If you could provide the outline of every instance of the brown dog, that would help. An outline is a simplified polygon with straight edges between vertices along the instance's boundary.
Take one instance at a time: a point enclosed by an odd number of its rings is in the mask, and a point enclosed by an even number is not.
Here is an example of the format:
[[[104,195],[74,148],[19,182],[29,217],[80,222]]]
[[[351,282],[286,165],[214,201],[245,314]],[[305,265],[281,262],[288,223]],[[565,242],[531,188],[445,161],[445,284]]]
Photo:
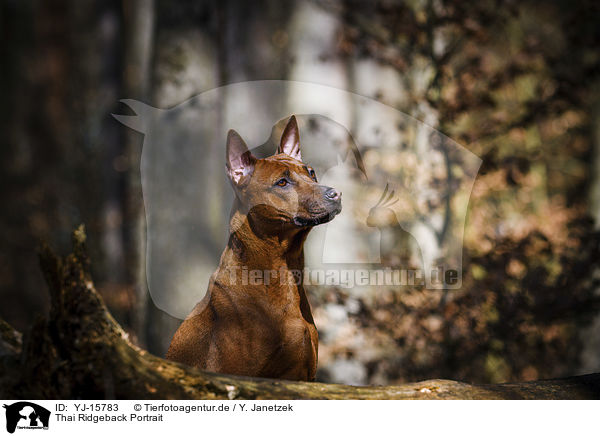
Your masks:
[[[250,152],[241,137],[233,130],[229,131],[227,141],[227,172],[235,193],[235,199],[230,222],[230,239],[221,257],[219,267],[211,278],[206,296],[196,306],[174,335],[166,358],[210,371],[241,375],[298,380],[314,380],[317,366],[318,335],[302,282],[304,263],[303,245],[311,227],[329,221],[341,211],[341,193],[332,188],[319,185],[314,171],[301,160],[299,133],[296,119],[292,115],[284,131],[276,155],[263,159],[256,159]]]

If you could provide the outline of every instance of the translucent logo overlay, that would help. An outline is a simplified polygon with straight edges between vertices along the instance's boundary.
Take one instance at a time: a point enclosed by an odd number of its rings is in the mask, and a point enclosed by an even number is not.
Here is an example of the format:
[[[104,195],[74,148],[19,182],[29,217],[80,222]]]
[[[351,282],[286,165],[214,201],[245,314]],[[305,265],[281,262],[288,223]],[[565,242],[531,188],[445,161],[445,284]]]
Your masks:
[[[342,212],[331,221],[313,228],[304,244],[305,268],[288,277],[273,271],[254,271],[242,266],[228,273],[241,285],[264,283],[268,280],[298,280],[301,276],[305,286],[339,286],[351,293],[377,292],[377,286],[419,286],[431,289],[456,289],[462,286],[462,245],[466,213],[473,184],[481,163],[479,158],[430,126],[378,101],[342,90],[315,84],[290,81],[255,81],[232,84],[205,92],[171,109],[158,109],[134,100],[122,100],[136,115],[113,115],[123,124],[145,134],[141,163],[141,172],[147,227],[146,273],[150,293],[157,307],[173,316],[185,319],[191,308],[206,294],[210,277],[216,269],[229,237],[229,223],[234,194],[225,169],[225,149],[228,129],[237,131],[257,158],[273,156],[290,115],[294,114],[298,123],[303,161],[315,170],[320,183],[342,191]]]

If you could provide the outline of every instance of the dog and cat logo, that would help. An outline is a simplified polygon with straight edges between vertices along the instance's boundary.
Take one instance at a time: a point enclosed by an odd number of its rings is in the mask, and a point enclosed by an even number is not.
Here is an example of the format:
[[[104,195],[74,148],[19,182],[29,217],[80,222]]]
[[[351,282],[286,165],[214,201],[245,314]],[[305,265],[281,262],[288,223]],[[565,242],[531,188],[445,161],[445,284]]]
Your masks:
[[[22,401],[8,405],[4,405],[6,417],[6,430],[10,433],[14,433],[16,429],[29,429],[27,430],[42,429],[47,430],[49,426],[50,411],[43,407],[31,402]]]
[[[225,171],[225,132],[231,128],[240,133],[255,158],[265,158],[273,154],[291,114],[296,115],[303,157],[317,173],[320,183],[344,192],[343,209],[335,221],[316,227],[304,246],[306,267],[316,273],[310,283],[325,284],[325,277],[332,277],[332,285],[354,287],[336,279],[351,271],[354,278],[368,271],[370,277],[387,277],[390,268],[402,286],[411,286],[411,274],[429,289],[459,289],[462,285],[463,238],[469,197],[482,160],[470,151],[428,125],[377,100],[331,87],[303,82],[267,80],[235,83],[203,92],[169,109],[156,108],[136,100],[122,100],[129,114],[113,114],[115,119],[145,136],[139,164],[147,224],[146,241],[147,284],[154,305],[174,317],[185,319],[194,305],[203,298],[229,237],[228,226],[234,194]]]

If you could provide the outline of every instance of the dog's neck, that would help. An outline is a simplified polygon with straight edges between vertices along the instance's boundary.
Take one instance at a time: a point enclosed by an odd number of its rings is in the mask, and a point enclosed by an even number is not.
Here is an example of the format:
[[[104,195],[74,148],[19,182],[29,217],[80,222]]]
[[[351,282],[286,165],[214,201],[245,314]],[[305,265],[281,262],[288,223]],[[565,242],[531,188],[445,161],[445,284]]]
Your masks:
[[[281,307],[297,306],[302,316],[307,322],[314,323],[303,285],[304,259],[303,244],[311,228],[296,229],[277,233],[268,230],[270,226],[261,226],[254,221],[251,214],[244,213],[238,208],[234,206],[230,222],[230,235],[228,243],[221,257],[219,267],[212,280],[220,292],[231,292],[251,298],[253,304],[265,304],[263,297],[267,297],[270,309]],[[250,275],[254,271],[275,273],[270,278],[269,283],[252,283]],[[208,299],[212,292],[209,287]]]
[[[303,245],[311,228],[289,228],[289,226],[275,226],[271,223],[262,223],[250,212],[244,211],[237,200],[232,210],[230,221],[230,234],[228,243],[221,257],[217,278],[219,282],[234,285],[231,281],[232,270],[239,279],[240,272],[243,268],[246,274],[252,274],[252,271],[259,271],[263,273],[267,271],[275,272],[276,276],[272,278],[272,285],[280,284],[281,277],[291,277],[289,273],[302,274],[304,267],[304,256]],[[279,286],[267,286],[276,289]]]
[[[265,225],[258,220],[250,213],[244,213],[238,209],[232,215],[230,223],[230,236],[226,251],[230,252],[232,261],[239,265],[243,265],[249,269],[278,269],[282,267],[289,269],[302,269],[304,265],[304,259],[303,246],[310,229],[286,229],[271,225]]]

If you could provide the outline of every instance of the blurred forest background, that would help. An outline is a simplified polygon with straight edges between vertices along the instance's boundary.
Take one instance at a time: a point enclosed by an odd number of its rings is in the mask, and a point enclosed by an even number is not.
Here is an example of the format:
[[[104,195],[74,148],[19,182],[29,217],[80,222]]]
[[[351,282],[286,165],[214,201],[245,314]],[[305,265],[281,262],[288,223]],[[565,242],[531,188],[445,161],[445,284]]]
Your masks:
[[[118,100],[128,97],[167,109],[205,91],[223,85],[247,80],[288,79],[328,85],[374,98],[429,124],[483,159],[470,201],[465,232],[463,288],[446,293],[434,290],[381,288],[365,299],[334,287],[312,288],[310,298],[320,335],[319,380],[357,384],[389,384],[437,377],[477,382],[521,381],[600,371],[600,176],[600,3],[594,0],[508,1],[409,0],[253,1],[79,0],[2,0],[0,4],[1,190],[0,228],[0,316],[22,331],[48,306],[48,297],[35,254],[40,239],[66,253],[72,229],[81,222],[87,226],[94,278],[112,313],[140,346],[162,356],[179,321],[158,310],[147,294],[144,266],[145,225],[139,166],[143,136],[119,124],[110,114],[129,112]]]

